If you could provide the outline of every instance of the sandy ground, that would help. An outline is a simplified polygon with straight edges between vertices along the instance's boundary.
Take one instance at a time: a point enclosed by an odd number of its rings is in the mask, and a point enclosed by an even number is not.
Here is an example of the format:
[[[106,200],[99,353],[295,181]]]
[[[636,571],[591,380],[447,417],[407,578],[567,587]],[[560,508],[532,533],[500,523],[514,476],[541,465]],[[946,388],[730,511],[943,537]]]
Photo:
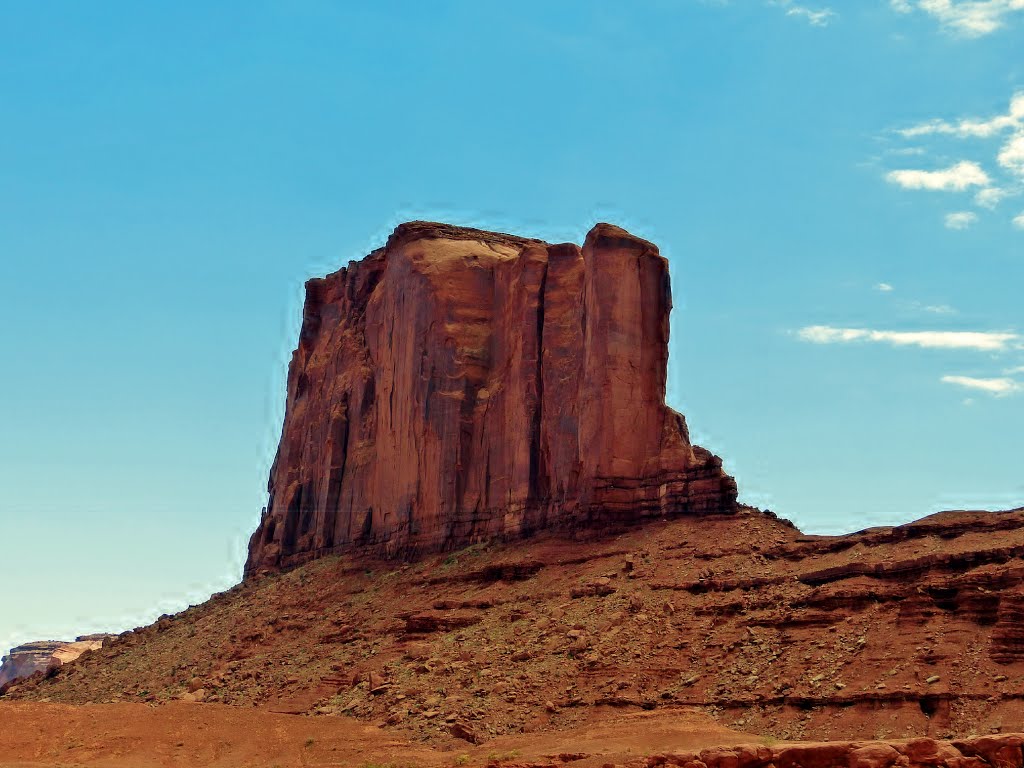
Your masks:
[[[175,703],[159,706],[131,703],[76,706],[50,703],[0,702],[0,765],[4,768],[78,766],[133,768],[148,766],[202,766],[229,768],[291,768],[295,766],[343,766],[357,768],[430,768],[459,765],[481,766],[496,758],[506,762],[557,761],[560,754],[588,757],[573,760],[570,765],[586,768],[674,749],[697,749],[722,744],[749,743],[757,738],[725,729],[699,713],[685,710],[613,714],[567,732],[550,732],[501,737],[479,747],[465,743],[446,750],[423,746],[401,731],[384,730],[344,716],[317,717],[281,714],[214,704]]]

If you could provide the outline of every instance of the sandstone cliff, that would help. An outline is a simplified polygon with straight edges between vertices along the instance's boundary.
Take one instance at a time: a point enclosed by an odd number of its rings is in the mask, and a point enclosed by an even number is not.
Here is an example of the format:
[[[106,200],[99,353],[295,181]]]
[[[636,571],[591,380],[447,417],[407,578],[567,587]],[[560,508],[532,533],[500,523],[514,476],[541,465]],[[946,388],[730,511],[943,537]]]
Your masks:
[[[62,641],[37,641],[24,644],[14,648],[0,660],[0,686],[21,678],[27,677],[38,671],[46,671],[75,660],[84,652],[99,649],[110,635],[90,635],[77,638],[74,642]]]
[[[383,248],[325,278],[309,280],[299,343],[289,367],[286,417],[278,453],[271,472],[268,507],[250,542],[246,574],[294,565],[323,554],[348,550],[395,557],[457,548],[483,540],[519,536],[546,528],[583,526],[599,521],[735,511],[736,487],[716,456],[690,443],[684,418],[664,403],[671,297],[667,263],[654,245],[613,226],[599,223],[588,235],[582,248],[439,224],[414,222],[398,226]]]

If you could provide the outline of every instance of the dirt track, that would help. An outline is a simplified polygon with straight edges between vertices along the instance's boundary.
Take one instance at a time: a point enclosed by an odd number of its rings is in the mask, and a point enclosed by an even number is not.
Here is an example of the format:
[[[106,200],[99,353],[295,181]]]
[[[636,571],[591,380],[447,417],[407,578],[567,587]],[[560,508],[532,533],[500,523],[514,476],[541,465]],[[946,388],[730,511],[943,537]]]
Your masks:
[[[557,755],[587,753],[591,757],[572,761],[570,765],[586,768],[674,749],[700,749],[709,746],[750,742],[755,738],[722,728],[698,713],[683,711],[618,715],[563,733],[528,734],[500,738],[479,747],[468,745],[447,752],[415,743],[401,731],[385,731],[349,717],[314,717],[281,714],[214,704],[171,704],[156,706],[130,703],[79,706],[28,702],[0,703],[0,764],[3,768],[82,765],[121,768],[148,766],[207,766],[219,768],[290,768],[294,766],[344,766],[353,768],[479,766],[497,758],[513,762],[558,760]]]

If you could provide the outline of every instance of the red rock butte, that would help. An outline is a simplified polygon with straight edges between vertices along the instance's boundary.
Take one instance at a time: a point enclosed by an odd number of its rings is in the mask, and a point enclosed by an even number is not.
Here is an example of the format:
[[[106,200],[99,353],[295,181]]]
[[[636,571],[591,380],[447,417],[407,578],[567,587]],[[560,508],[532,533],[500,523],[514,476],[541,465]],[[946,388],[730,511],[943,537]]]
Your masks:
[[[410,222],[397,227],[383,247],[325,278],[308,280],[299,342],[290,362],[283,434],[270,476],[268,505],[250,541],[246,575],[289,567],[322,555],[349,551],[387,557],[408,557],[551,529],[577,530],[656,517],[735,512],[737,486],[712,453],[690,442],[685,419],[665,404],[671,294],[668,264],[654,245],[610,224],[597,224],[579,247],[436,223]]]

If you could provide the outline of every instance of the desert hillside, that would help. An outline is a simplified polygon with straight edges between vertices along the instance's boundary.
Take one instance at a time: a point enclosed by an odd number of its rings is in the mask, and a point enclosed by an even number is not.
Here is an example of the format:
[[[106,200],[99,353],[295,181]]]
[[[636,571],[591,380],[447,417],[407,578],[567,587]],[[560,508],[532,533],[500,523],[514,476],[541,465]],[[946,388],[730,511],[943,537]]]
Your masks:
[[[771,517],[748,509],[739,515],[651,523],[599,539],[539,538],[525,542],[474,547],[407,565],[341,556],[324,558],[292,571],[249,580],[208,602],[129,633],[76,663],[9,688],[6,699],[73,703],[202,701],[288,712],[346,716],[415,734],[431,744],[484,743],[503,735],[571,729],[606,715],[697,707],[722,725],[773,739],[889,739],[911,736],[951,737],[1018,729],[1024,709],[1024,645],[1021,641],[1024,509],[1003,513],[944,513],[903,527],[874,529],[843,537],[810,537]]]

